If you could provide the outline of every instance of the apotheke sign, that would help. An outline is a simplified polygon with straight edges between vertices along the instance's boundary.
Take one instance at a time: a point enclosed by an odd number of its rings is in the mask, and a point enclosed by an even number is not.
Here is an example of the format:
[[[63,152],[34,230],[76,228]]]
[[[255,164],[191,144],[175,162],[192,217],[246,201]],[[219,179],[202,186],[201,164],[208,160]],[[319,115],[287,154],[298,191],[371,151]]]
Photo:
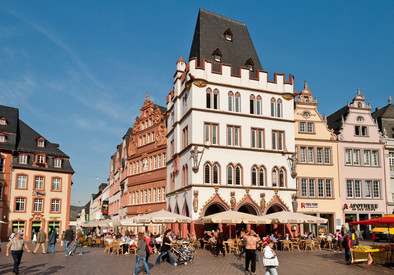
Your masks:
[[[376,211],[378,207],[378,204],[355,204],[353,203],[348,206],[348,204],[344,204],[343,210],[348,210],[350,209],[354,211]]]

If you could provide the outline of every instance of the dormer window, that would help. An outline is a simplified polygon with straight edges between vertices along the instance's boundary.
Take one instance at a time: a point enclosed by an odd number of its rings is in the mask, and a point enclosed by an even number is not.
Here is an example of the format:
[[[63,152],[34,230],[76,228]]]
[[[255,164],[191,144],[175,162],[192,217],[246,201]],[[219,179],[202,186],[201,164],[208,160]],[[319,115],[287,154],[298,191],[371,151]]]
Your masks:
[[[7,125],[7,122],[5,118],[3,117],[1,117],[0,120],[0,125]]]
[[[27,155],[23,154],[24,155],[19,155],[19,163],[22,164],[27,164]]]
[[[45,162],[45,156],[43,155],[38,155],[37,158],[37,163],[44,164]]]
[[[37,146],[42,148],[45,147],[45,139],[41,137],[41,139],[40,137],[37,141]]]
[[[246,61],[245,65],[250,69],[248,70],[253,71],[254,67],[254,63],[252,59],[250,58]]]
[[[221,62],[222,58],[222,55],[219,49],[218,48],[213,52],[214,60],[217,62]]]
[[[224,34],[224,37],[226,40],[231,42],[233,37],[233,36],[232,32],[230,28],[226,28],[228,29],[224,32],[223,36]]]
[[[62,166],[62,159],[58,158],[54,159],[54,167],[57,168],[61,168]]]
[[[6,141],[6,136],[2,133],[0,133],[0,143],[5,143]]]

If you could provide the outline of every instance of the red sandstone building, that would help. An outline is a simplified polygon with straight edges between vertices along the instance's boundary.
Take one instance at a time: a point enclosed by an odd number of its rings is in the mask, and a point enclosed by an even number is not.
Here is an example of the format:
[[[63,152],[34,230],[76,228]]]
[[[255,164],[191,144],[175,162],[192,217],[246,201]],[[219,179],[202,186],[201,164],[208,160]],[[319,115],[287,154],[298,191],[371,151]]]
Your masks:
[[[127,154],[128,170],[128,174],[122,182],[124,185],[124,189],[121,196],[121,211],[125,211],[127,217],[131,217],[156,211],[162,209],[166,209],[166,163],[167,141],[166,108],[154,104],[149,98],[148,93],[144,104],[140,110],[141,114],[135,121],[129,141]],[[158,231],[159,227],[150,228],[154,233]]]

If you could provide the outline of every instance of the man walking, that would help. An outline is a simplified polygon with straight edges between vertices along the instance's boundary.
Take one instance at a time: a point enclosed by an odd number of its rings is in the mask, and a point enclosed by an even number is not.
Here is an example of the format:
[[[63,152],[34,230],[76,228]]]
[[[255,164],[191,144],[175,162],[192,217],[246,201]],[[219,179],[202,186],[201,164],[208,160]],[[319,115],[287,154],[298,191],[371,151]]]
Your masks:
[[[72,251],[70,249],[70,245],[71,243],[74,239],[74,233],[70,225],[69,227],[65,233],[65,246],[66,252],[65,256],[67,256],[71,255]]]
[[[56,230],[54,229],[52,229],[48,237],[48,251],[46,252],[50,253],[52,249],[52,253],[55,253],[55,246],[57,237]]]
[[[23,234],[23,232],[17,232],[12,240],[7,244],[6,255],[8,258],[9,254],[9,250],[11,250],[11,254],[14,260],[13,271],[14,274],[19,274],[19,267],[21,260],[23,252],[23,246],[29,253],[30,251],[27,245],[23,239],[20,238]]]
[[[33,254],[36,254],[40,246],[42,247],[42,253],[45,254],[46,254],[45,248],[46,234],[42,228],[40,228],[40,230],[38,234],[37,235],[37,243],[34,250],[33,249]]]
[[[260,239],[256,233],[252,230],[251,230],[243,237],[246,241],[246,250],[245,267],[245,271],[249,273],[249,264],[251,261],[251,270],[252,274],[256,274],[256,253],[257,243]]]

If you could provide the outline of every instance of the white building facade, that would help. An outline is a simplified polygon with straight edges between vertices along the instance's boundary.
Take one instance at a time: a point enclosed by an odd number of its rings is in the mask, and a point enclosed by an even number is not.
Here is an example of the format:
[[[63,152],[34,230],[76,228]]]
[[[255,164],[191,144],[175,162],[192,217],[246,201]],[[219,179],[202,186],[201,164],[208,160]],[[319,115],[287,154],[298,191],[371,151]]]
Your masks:
[[[292,156],[295,152],[293,78],[292,74],[287,81],[284,74],[274,74],[274,80],[268,80],[268,73],[263,71],[245,25],[201,9],[188,65],[182,58],[178,60],[173,89],[167,98],[168,122],[168,136],[167,189],[168,207],[170,211],[189,216],[194,219],[211,214],[231,209],[258,215],[262,215],[282,210],[293,211],[292,199],[297,191],[295,180],[292,175]],[[208,25],[215,21],[219,33],[224,33],[217,41],[205,42],[204,36],[210,36],[211,30]],[[192,224],[190,228],[184,228],[199,233],[204,229],[202,225]],[[257,229],[261,234],[274,229],[259,225]],[[250,42],[247,46],[241,47],[237,43],[241,40]],[[229,234],[230,226],[223,226],[224,233]],[[239,47],[239,51],[232,56],[228,56],[232,52]]]

